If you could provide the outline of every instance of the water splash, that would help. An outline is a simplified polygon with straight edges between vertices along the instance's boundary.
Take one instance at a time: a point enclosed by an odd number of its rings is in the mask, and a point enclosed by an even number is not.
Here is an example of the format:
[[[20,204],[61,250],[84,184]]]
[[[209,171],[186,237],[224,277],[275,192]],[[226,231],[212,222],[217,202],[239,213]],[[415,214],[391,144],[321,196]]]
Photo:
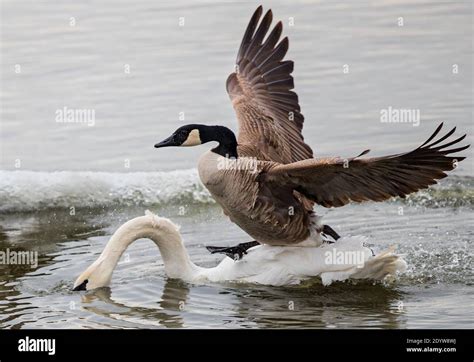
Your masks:
[[[24,212],[60,208],[95,208],[100,207],[104,208],[122,206],[148,206],[163,205],[171,203],[194,204],[211,204],[215,202],[201,182],[196,169],[165,172],[138,172],[128,173],[60,171],[56,172],[16,171],[0,171],[0,212]],[[405,199],[396,199],[392,202],[403,202],[413,206],[417,206],[433,208],[446,207],[474,207],[474,177],[451,177],[447,180],[427,190],[423,190],[409,196]]]
[[[196,169],[167,172],[146,172],[124,173],[96,172],[74,172],[70,171],[54,172],[12,171],[0,171],[0,212],[21,212],[26,211],[73,207],[78,208],[109,207],[139,205],[145,206],[165,204],[171,202],[194,203],[206,204],[215,202],[201,183]]]

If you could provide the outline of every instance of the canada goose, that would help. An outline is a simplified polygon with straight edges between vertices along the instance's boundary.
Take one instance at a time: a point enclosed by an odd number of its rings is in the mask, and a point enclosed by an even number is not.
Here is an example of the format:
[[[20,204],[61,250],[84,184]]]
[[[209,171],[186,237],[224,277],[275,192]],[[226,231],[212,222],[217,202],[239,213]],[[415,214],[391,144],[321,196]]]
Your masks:
[[[94,289],[110,285],[113,272],[123,252],[137,239],[146,238],[153,240],[159,249],[162,256],[166,273],[168,277],[195,283],[218,282],[230,281],[255,283],[275,286],[282,285],[297,284],[310,277],[319,276],[325,286],[336,280],[355,279],[382,279],[389,275],[395,275],[397,271],[403,271],[406,267],[406,262],[389,249],[373,257],[370,249],[363,245],[364,237],[341,238],[338,242],[323,247],[311,248],[259,246],[250,249],[244,261],[235,262],[225,257],[216,267],[210,268],[199,267],[191,261],[182,241],[179,228],[169,220],[147,211],[145,216],[137,217],[124,223],[112,236],[101,254],[76,280],[73,287],[74,291]],[[341,255],[354,257],[337,259]]]
[[[227,90],[236,113],[239,126],[238,141],[231,129],[221,126],[211,126],[196,124],[186,125],[176,130],[170,137],[159,143],[154,147],[193,146],[212,141],[218,142],[218,146],[203,154],[199,161],[198,168],[201,180],[232,221],[254,238],[255,242],[240,244],[232,248],[210,248],[211,252],[243,255],[247,248],[258,244],[312,246],[322,244],[321,233],[332,234],[335,240],[339,237],[330,227],[322,225],[313,210],[313,203],[326,207],[340,207],[350,202],[381,201],[397,196],[404,197],[411,193],[428,187],[446,176],[445,172],[454,169],[457,163],[465,158],[447,155],[467,149],[469,145],[457,148],[447,149],[464,139],[466,135],[442,144],[454,133],[455,128],[436,140],[443,124],[439,125],[426,142],[411,152],[375,158],[361,158],[368,150],[353,158],[313,158],[313,152],[305,142],[301,133],[303,122],[297,95],[293,91],[293,61],[283,60],[288,48],[288,38],[279,41],[283,25],[279,21],[266,38],[272,19],[272,11],[268,11],[259,24],[262,13],[261,5],[253,15],[247,27],[238,52],[235,71],[227,79]]]

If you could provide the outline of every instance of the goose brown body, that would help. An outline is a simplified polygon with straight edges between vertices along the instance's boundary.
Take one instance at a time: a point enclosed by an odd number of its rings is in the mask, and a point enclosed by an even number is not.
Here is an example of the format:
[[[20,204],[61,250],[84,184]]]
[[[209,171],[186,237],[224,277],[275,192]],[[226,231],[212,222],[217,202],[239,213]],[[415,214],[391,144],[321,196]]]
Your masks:
[[[272,245],[290,245],[306,240],[309,236],[312,211],[309,211],[293,192],[291,187],[284,186],[280,187],[266,188],[259,183],[259,177],[274,163],[267,161],[257,161],[253,158],[243,157],[236,159],[227,159],[209,150],[201,156],[198,166],[199,173],[201,180],[228,217],[250,236],[261,243]]]

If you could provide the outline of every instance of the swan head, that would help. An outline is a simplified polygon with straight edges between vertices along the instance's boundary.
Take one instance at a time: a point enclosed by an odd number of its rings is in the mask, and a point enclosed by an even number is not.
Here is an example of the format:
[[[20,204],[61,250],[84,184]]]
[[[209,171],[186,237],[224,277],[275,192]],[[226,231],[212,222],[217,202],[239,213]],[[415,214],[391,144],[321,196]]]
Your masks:
[[[191,267],[187,253],[185,252],[178,226],[166,218],[160,217],[147,210],[144,216],[137,217],[125,223],[113,234],[99,258],[88,267],[76,280],[73,286],[73,291],[89,290],[109,286],[113,272],[121,256],[128,246],[136,240],[146,238],[153,240],[160,250],[168,276],[178,278],[190,273]]]
[[[96,289],[96,288],[108,286],[110,282],[105,276],[108,274],[101,272],[100,264],[97,260],[84,271],[76,280],[73,287],[73,291],[80,291]]]
[[[92,290],[97,288],[109,286],[112,276],[113,271],[117,263],[114,259],[119,260],[121,253],[114,258],[114,255],[111,253],[106,254],[102,253],[99,258],[86,269],[76,280],[73,287],[73,291],[79,291]]]

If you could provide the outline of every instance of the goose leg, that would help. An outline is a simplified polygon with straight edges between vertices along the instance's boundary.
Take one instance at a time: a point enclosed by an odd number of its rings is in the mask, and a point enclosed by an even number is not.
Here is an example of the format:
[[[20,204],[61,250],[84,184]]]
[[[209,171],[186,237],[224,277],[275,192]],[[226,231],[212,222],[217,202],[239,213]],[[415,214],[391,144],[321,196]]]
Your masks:
[[[340,238],[340,236],[333,228],[328,225],[323,225],[322,233],[323,233],[330,236],[336,241]]]
[[[235,260],[239,260],[242,259],[243,255],[246,254],[248,249],[261,244],[256,241],[250,241],[252,242],[241,243],[235,246],[231,247],[224,247],[206,246],[206,248],[211,254],[218,253],[222,253]]]

